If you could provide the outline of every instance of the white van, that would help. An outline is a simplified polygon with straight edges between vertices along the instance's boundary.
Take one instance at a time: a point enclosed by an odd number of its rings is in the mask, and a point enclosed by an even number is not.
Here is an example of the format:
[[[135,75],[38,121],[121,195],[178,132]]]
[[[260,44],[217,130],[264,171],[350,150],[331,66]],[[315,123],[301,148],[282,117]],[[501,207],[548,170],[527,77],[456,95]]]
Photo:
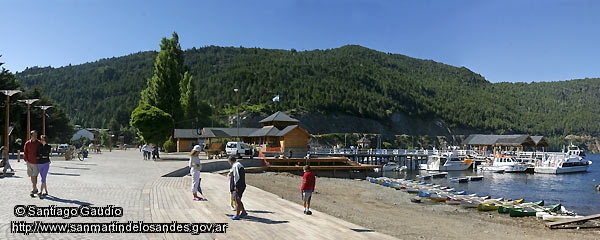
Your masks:
[[[253,159],[254,151],[253,147],[245,143],[241,142],[228,142],[225,149],[228,156],[232,156],[241,157],[248,156]]]

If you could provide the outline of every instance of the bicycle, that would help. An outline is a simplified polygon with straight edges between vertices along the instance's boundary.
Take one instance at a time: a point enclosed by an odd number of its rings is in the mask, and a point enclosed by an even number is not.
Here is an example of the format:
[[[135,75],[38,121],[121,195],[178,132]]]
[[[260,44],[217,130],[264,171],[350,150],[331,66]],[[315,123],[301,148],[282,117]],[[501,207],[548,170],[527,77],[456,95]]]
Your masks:
[[[83,161],[85,159],[85,155],[84,152],[86,151],[88,151],[83,148],[79,148],[81,149],[75,149],[71,154],[71,159],[74,159],[76,157],[81,161]]]

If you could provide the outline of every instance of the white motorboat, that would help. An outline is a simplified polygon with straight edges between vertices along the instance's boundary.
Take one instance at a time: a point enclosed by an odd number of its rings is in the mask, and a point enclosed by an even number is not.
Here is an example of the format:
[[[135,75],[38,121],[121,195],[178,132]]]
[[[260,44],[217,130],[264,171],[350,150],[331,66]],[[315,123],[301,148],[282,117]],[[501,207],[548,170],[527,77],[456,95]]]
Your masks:
[[[383,172],[392,171],[402,171],[406,170],[406,167],[404,166],[399,166],[399,164],[395,162],[388,162],[382,166],[381,170],[377,169],[375,169],[376,172],[383,171]]]
[[[468,169],[472,164],[472,159],[462,159],[457,155],[453,153],[444,153],[440,154],[436,154],[430,155],[429,154],[427,163],[421,165],[421,169],[429,171],[459,171]]]
[[[547,157],[544,160],[537,162],[534,171],[536,173],[556,174],[567,173],[582,172],[586,172],[589,166],[593,163],[586,159],[583,151],[579,149],[579,147],[574,145],[570,145],[567,152],[557,153],[548,153]]]
[[[498,155],[490,162],[485,163],[477,167],[479,171],[501,172],[512,173],[525,172],[529,166],[527,164],[518,162],[515,157],[509,156],[504,156]]]

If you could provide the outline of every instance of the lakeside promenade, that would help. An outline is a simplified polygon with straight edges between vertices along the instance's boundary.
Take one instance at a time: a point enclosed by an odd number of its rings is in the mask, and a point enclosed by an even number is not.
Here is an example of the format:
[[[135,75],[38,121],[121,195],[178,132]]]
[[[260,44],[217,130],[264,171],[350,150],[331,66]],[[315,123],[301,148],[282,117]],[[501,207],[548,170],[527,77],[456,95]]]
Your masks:
[[[16,171],[14,176],[0,179],[0,239],[341,239],[396,239],[390,236],[382,234],[314,210],[312,217],[302,214],[302,206],[249,185],[244,195],[244,203],[250,216],[236,222],[229,218],[235,213],[230,209],[227,176],[205,172],[201,173],[201,185],[207,201],[193,201],[190,190],[191,178],[187,176],[181,177],[160,177],[166,174],[187,166],[187,155],[183,153],[161,155],[162,159],[154,161],[144,161],[140,152],[135,149],[125,150],[106,151],[100,154],[90,153],[88,158],[83,161],[74,160],[68,161],[58,157],[53,158],[48,177],[49,196],[45,199],[33,198],[29,196],[31,186],[24,163],[11,160],[11,164]],[[114,221],[121,223],[133,222],[156,223],[228,223],[226,233],[202,233],[198,235],[187,233],[31,233],[27,235],[20,233],[11,233],[11,221],[18,221],[50,223],[110,223]],[[70,218],[52,217],[15,217],[15,209],[17,205],[34,205],[38,207],[48,207],[52,205],[59,207],[78,207],[82,205],[90,205],[96,207],[112,206],[123,209],[121,217],[74,217]],[[202,161],[225,161],[225,160],[204,160]]]

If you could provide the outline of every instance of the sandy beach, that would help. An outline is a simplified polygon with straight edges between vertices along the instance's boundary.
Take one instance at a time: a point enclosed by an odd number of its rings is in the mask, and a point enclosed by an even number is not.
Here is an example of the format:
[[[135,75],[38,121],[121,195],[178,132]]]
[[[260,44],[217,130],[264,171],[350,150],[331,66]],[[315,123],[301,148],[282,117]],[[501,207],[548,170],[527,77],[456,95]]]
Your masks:
[[[388,234],[401,239],[458,239],[475,238],[498,239],[600,239],[600,229],[564,229],[552,230],[545,227],[544,222],[533,217],[515,218],[495,212],[479,212],[475,209],[467,209],[462,207],[430,202],[418,203],[411,203],[410,199],[413,195],[390,188],[376,185],[363,180],[317,177],[316,187],[311,204],[311,208],[382,233]],[[302,178],[293,174],[268,172],[247,174],[247,183],[297,203],[299,212],[303,211],[299,190]],[[317,213],[309,217],[318,217]]]

